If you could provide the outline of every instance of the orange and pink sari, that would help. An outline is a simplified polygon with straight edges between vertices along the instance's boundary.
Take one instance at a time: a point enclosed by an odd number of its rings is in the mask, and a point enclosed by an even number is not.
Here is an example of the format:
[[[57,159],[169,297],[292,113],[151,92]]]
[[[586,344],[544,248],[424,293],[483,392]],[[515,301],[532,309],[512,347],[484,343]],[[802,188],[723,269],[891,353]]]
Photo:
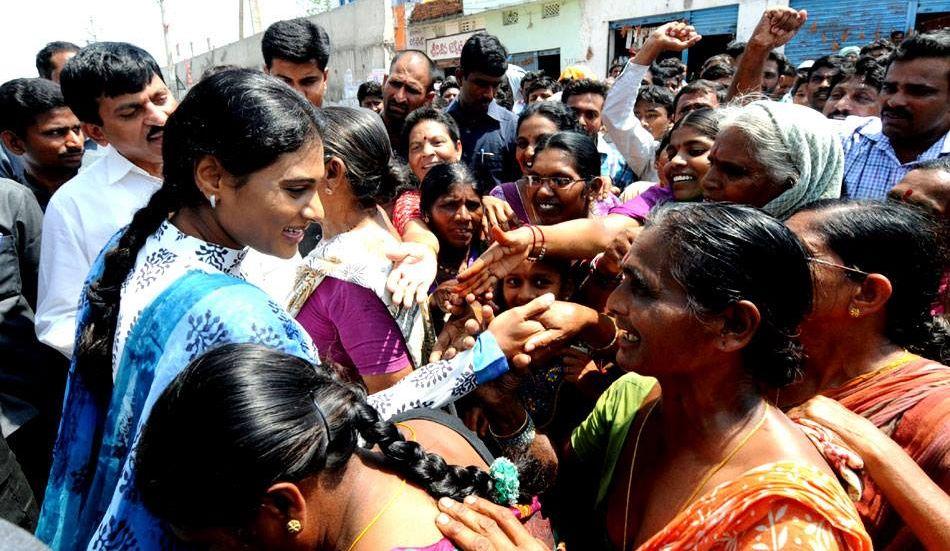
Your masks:
[[[909,363],[855,378],[838,388],[822,392],[825,396],[834,399],[852,411],[868,419],[903,448],[914,461],[945,491],[950,492],[950,367],[913,355]],[[857,509],[877,549],[905,549],[922,548],[920,544],[870,479],[863,476],[864,490]]]
[[[682,511],[663,529],[640,547],[638,551],[669,550],[725,551],[742,550],[766,551],[807,549],[871,551],[871,542],[853,505],[837,481],[812,466],[793,462],[777,462],[752,469],[737,479],[718,486]]]

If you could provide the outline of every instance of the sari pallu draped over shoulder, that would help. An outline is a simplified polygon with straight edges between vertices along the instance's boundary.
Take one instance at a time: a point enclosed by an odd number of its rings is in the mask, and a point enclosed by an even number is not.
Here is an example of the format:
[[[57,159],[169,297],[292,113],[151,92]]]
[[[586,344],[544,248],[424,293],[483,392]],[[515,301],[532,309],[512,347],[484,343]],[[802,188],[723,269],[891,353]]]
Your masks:
[[[666,550],[748,550],[761,551],[813,549],[871,551],[871,543],[852,504],[838,482],[812,466],[793,462],[777,462],[752,469],[735,480],[721,484],[679,513],[663,530],[639,547],[639,551]]]
[[[825,391],[824,395],[839,402],[853,412],[869,420],[890,437],[945,491],[950,491],[950,367],[920,357],[913,357],[910,362],[891,369],[886,369],[855,378],[839,387]],[[863,476],[864,490],[857,509],[873,539],[876,549],[923,548],[869,477]]]
[[[194,359],[210,349],[228,343],[257,343],[315,362],[315,354],[299,326],[258,288],[227,274],[190,271],[175,281],[141,312],[127,340],[117,369],[110,402],[105,405],[93,398],[82,372],[71,366],[62,422],[54,453],[54,461],[37,535],[54,549],[173,549],[180,546],[144,508],[135,491],[135,445],[151,408],[165,387]],[[80,310],[80,331],[88,322],[88,307],[84,304]]]

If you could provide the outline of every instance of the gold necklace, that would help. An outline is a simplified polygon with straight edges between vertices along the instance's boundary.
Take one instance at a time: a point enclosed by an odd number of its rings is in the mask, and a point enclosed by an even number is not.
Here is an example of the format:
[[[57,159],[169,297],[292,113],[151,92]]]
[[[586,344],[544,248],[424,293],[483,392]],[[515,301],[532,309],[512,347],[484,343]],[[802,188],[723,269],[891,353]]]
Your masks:
[[[767,417],[769,406],[766,402],[766,408],[760,420],[756,423],[755,427],[744,436],[737,446],[727,454],[725,458],[711,469],[706,474],[674,516],[679,515],[692,501],[709,480],[719,471],[750,441],[752,436],[762,427]],[[651,406],[640,427],[636,438],[626,492],[625,501],[624,527],[623,536],[623,551],[627,551],[627,540],[629,521],[629,498],[632,486],[632,481],[640,438],[647,422],[655,407],[660,400],[658,399]]]
[[[390,508],[402,494],[405,490],[407,485],[404,478],[399,487],[392,495],[387,502],[377,513],[365,527],[360,531],[352,542],[347,548],[347,551],[352,551],[366,534],[375,524]],[[415,441],[415,430],[410,426],[403,423],[396,423],[396,426],[406,429],[410,436],[405,440],[410,441]]]
[[[677,509],[677,515],[683,511],[697,496],[702,488],[707,484],[709,480],[729,462],[751,439],[754,434],[762,427],[767,417],[769,406],[767,402],[761,419],[756,424],[729,453],[726,457],[711,469],[710,469],[683,504]]]

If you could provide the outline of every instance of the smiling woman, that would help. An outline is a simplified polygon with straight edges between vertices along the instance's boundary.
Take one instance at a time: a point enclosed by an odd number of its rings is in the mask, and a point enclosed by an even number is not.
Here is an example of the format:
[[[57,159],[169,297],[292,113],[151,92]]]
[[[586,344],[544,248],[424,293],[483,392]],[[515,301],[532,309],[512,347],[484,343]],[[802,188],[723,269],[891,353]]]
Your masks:
[[[215,345],[228,342],[257,342],[312,361],[315,353],[299,327],[259,289],[239,278],[248,245],[270,255],[291,257],[296,249],[295,229],[322,215],[316,195],[316,182],[323,177],[322,117],[302,97],[273,78],[252,70],[229,70],[196,84],[165,127],[163,185],[126,228],[113,238],[94,265],[80,304],[78,349],[71,372],[56,453],[37,535],[57,549],[84,548],[93,537],[131,542],[136,549],[153,549],[166,536],[125,482],[135,477],[133,446],[141,419],[147,418],[151,402],[189,361]]]

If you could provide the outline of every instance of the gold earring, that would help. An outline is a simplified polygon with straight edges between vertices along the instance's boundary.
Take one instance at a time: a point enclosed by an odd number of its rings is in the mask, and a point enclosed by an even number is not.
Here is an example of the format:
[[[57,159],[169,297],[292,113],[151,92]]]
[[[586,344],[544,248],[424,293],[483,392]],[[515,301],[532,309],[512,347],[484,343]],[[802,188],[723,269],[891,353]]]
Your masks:
[[[849,315],[854,318],[858,318],[859,317],[861,312],[860,311],[857,307],[853,306],[852,305],[849,309]]]
[[[301,521],[295,519],[291,519],[293,520],[288,521],[286,527],[287,532],[292,535],[300,533],[302,529]]]

